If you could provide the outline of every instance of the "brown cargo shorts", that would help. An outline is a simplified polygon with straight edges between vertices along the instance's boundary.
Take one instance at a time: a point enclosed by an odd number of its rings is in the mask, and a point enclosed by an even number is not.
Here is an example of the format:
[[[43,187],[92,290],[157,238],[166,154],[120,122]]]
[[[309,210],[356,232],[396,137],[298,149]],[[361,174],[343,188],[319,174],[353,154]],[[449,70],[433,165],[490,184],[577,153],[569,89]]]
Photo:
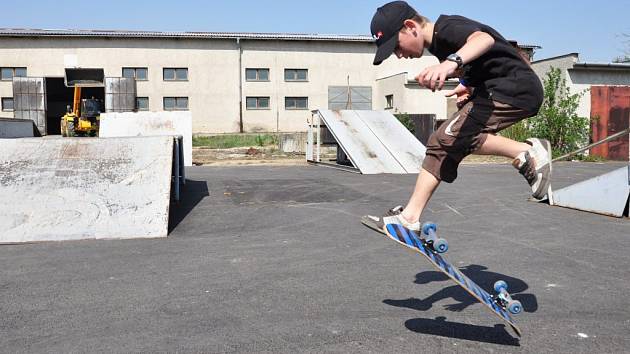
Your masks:
[[[438,179],[451,184],[457,177],[457,170],[460,163],[466,156],[473,153],[482,146],[489,134],[494,134],[526,118],[533,116],[537,113],[518,108],[480,96],[475,96],[467,102],[451,117],[442,124],[430,137],[427,143],[426,155],[422,167]]]

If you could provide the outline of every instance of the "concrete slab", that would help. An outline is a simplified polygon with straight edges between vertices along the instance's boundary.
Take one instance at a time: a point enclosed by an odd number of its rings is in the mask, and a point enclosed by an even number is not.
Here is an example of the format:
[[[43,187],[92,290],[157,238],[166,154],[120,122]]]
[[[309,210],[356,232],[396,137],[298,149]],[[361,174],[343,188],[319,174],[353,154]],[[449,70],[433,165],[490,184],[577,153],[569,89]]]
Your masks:
[[[480,285],[489,289],[497,278],[505,279],[525,308],[516,321],[525,334],[520,341],[514,339],[498,321],[469,296],[439,274],[425,260],[359,224],[360,215],[379,212],[408,200],[416,175],[362,175],[315,167],[195,167],[187,169],[187,192],[178,208],[171,208],[171,232],[169,239],[52,243],[0,247],[0,347],[7,352],[120,352],[315,353],[463,353],[624,353],[630,348],[630,297],[630,221],[530,202],[527,183],[508,165],[461,165],[457,182],[439,186],[422,219],[437,221],[440,235],[450,241],[449,260]],[[624,165],[564,163],[554,170],[554,184],[561,188]]]
[[[62,138],[50,139],[32,138],[0,140],[0,243],[9,243],[114,238],[147,238],[167,236],[168,216],[171,188],[171,175],[173,160],[173,137],[136,137],[132,138],[87,139],[83,138]]]
[[[99,134],[100,137],[121,137],[144,136],[174,136],[178,135],[183,137],[184,147],[184,166],[192,166],[192,115],[190,111],[184,112],[114,112],[101,114]]]

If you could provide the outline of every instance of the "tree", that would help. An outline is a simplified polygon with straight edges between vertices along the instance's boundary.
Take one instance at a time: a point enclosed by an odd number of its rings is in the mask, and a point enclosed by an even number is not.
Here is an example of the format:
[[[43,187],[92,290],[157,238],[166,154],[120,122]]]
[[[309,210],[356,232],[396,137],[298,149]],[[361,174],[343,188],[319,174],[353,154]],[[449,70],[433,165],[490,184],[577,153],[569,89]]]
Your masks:
[[[590,131],[589,118],[578,116],[577,111],[580,100],[586,91],[572,94],[560,69],[552,67],[543,81],[544,95],[544,101],[537,115],[519,123],[505,130],[502,135],[512,139],[522,141],[528,137],[544,138],[550,141],[554,156],[564,154],[576,150],[588,141]]]
[[[534,136],[547,139],[551,143],[554,154],[564,154],[575,150],[588,141],[590,129],[589,128],[589,118],[578,116],[577,111],[580,101],[585,91],[573,94],[571,94],[570,89],[566,84],[566,80],[562,75],[560,69],[552,67],[548,73],[544,81],[544,100],[541,108],[537,115],[529,120],[531,133]]]
[[[623,41],[626,47],[627,48],[624,50],[624,54],[625,55],[614,58],[613,61],[615,63],[630,63],[630,34],[624,34],[626,33],[620,35],[625,39]]]

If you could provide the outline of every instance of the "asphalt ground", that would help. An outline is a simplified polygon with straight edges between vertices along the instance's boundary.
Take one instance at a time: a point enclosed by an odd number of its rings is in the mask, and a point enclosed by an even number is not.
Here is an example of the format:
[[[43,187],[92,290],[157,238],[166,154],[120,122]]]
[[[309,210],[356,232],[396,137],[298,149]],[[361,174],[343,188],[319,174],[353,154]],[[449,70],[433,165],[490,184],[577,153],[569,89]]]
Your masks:
[[[515,298],[523,302],[524,312],[515,319],[524,334],[519,340],[493,315],[419,256],[360,224],[361,215],[378,213],[407,200],[416,175],[362,175],[316,166],[284,167],[194,167],[187,170],[188,182],[183,202],[171,209],[171,233],[167,239],[87,241],[0,246],[0,352],[257,352],[280,353],[312,352],[421,353],[479,352],[560,353],[617,353],[630,351],[630,221],[528,201],[527,183],[507,164],[494,165],[461,165],[458,181],[440,186],[422,218],[438,223],[439,235],[448,239],[450,247],[446,257],[479,285],[490,291],[495,280],[506,279]],[[563,163],[555,165],[555,186],[560,187],[618,168],[619,164]]]

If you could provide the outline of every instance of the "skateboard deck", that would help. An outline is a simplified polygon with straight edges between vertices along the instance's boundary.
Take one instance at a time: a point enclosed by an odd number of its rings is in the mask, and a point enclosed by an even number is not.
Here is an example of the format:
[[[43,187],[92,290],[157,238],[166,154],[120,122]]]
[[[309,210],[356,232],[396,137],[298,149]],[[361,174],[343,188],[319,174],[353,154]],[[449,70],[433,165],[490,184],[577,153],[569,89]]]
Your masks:
[[[521,337],[521,332],[512,319],[509,312],[497,303],[491,295],[466,276],[456,267],[446,260],[444,256],[432,250],[424,240],[416,231],[410,230],[399,224],[390,224],[386,225],[384,230],[379,230],[378,226],[369,219],[364,217],[362,223],[372,229],[380,232],[390,239],[412,250],[425,256],[435,268],[447,275],[450,279],[460,286],[480,302],[489,310],[511,327],[518,337]]]

